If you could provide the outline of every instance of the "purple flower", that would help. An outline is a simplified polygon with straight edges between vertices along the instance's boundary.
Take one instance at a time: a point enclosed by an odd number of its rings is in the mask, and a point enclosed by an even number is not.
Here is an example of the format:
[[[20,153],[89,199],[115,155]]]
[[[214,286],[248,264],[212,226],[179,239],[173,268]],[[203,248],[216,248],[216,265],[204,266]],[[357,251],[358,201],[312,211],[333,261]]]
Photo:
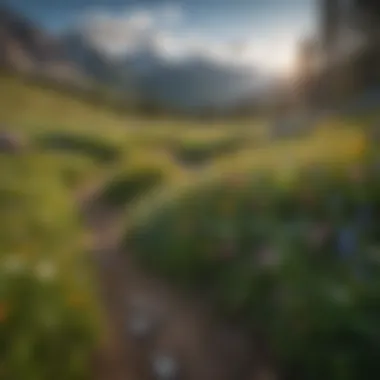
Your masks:
[[[342,259],[348,259],[352,257],[356,253],[358,246],[358,240],[357,231],[352,227],[342,227],[338,233],[337,240],[337,247],[339,255]]]

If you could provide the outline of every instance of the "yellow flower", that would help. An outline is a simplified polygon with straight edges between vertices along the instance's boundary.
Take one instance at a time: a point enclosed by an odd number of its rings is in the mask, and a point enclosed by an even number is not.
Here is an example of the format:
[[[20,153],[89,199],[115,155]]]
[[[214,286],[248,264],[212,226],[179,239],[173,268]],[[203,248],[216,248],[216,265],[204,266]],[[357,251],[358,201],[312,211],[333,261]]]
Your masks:
[[[70,306],[76,308],[82,306],[84,302],[84,300],[82,296],[78,294],[70,294],[69,299],[68,297],[68,302]]]

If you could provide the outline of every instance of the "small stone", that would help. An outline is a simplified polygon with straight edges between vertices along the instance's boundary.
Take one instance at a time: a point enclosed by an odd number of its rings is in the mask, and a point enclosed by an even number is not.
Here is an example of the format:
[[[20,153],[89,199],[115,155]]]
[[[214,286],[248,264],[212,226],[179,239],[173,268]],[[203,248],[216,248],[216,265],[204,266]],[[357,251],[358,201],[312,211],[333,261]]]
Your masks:
[[[163,354],[157,354],[153,359],[152,364],[152,368],[154,376],[158,380],[171,380],[178,379],[179,371],[179,366],[176,360],[172,356]]]
[[[132,335],[138,338],[143,338],[149,335],[152,331],[154,327],[154,321],[152,317],[144,314],[138,313],[140,314],[133,315],[128,322],[129,331],[130,331]]]

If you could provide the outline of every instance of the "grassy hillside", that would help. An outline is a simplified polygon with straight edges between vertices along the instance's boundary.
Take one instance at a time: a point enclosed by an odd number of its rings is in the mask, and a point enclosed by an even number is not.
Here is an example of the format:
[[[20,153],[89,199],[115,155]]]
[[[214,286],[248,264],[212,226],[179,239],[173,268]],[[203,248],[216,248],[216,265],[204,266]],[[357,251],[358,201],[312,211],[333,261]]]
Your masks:
[[[0,84],[1,88],[0,97],[0,122],[20,127],[53,126],[57,127],[62,126],[66,128],[94,128],[107,126],[108,129],[123,127],[127,124],[125,117],[116,115],[115,112],[105,106],[95,104],[80,98],[71,96],[67,93],[33,83],[22,78],[2,72],[0,75]]]
[[[14,127],[39,127],[74,129],[86,129],[107,128],[107,132],[128,127],[135,128],[152,126],[159,130],[159,134],[168,131],[173,132],[173,128],[187,130],[188,127],[196,127],[203,128],[207,126],[221,129],[230,127],[231,122],[210,121],[200,122],[194,125],[194,121],[186,121],[176,118],[152,119],[128,116],[128,112],[119,114],[113,109],[100,101],[92,101],[80,95],[76,96],[69,92],[61,91],[57,88],[42,85],[5,72],[0,71],[0,123],[10,124]],[[252,120],[245,120],[238,123],[232,123],[245,128],[252,125]]]

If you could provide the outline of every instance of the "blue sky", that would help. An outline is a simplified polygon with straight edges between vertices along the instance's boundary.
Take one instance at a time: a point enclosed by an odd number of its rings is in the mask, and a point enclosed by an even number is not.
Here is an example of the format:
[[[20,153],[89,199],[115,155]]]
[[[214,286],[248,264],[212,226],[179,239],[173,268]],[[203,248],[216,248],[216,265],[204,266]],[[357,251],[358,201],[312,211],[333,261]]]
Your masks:
[[[147,0],[8,0],[13,7],[45,27],[55,32],[64,30],[73,25],[80,27],[85,26],[85,33],[107,52],[113,54],[121,54],[130,47],[125,41],[133,37],[134,41],[141,40],[140,35],[144,34],[144,42],[147,38],[156,39],[155,44],[168,56],[174,56],[191,52],[206,54],[207,50],[216,59],[238,60],[236,51],[237,47],[246,51],[241,56],[241,62],[249,62],[253,65],[264,65],[269,59],[275,71],[288,70],[293,65],[295,44],[300,36],[314,33],[316,0],[175,0],[171,1]]]

